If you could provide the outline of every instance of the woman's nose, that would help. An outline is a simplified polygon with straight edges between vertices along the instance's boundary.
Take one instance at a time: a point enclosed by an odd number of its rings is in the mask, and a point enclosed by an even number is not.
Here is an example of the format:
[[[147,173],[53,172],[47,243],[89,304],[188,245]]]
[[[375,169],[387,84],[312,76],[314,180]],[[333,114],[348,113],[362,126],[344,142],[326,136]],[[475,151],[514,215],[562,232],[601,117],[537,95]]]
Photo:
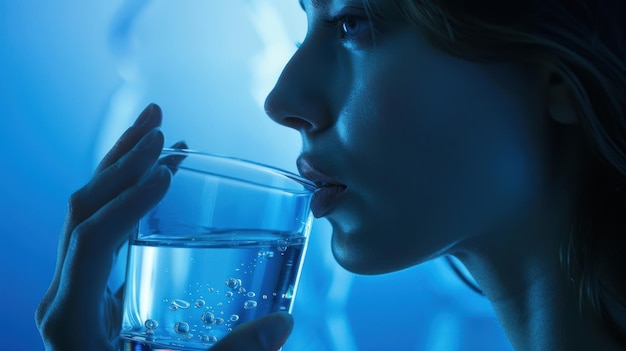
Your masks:
[[[279,124],[295,129],[303,133],[313,133],[324,129],[333,124],[330,111],[329,69],[332,69],[328,63],[320,53],[313,48],[305,41],[292,57],[283,70],[275,86],[265,100],[265,110],[269,117]]]

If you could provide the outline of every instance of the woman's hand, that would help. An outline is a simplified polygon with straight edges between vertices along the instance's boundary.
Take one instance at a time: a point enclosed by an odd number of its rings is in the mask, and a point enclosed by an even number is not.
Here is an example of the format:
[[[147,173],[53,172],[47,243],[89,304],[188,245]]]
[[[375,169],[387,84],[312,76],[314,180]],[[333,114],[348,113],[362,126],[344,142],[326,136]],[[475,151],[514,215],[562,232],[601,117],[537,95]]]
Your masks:
[[[152,103],[142,113],[133,126],[128,129],[101,162],[91,180],[71,196],[65,224],[59,243],[56,270],[50,286],[36,312],[36,322],[48,350],[112,350],[111,340],[119,330],[120,316],[119,296],[107,291],[106,287],[116,249],[126,240],[140,218],[158,202],[168,188],[171,177],[170,171],[163,165],[153,167],[163,147],[164,136],[159,129],[161,122],[161,109]]]
[[[115,145],[103,159],[89,182],[71,196],[65,224],[59,243],[56,269],[51,283],[36,312],[36,322],[47,350],[115,350],[121,322],[121,301],[122,291],[112,292],[106,289],[116,250],[125,242],[141,217],[149,211],[164,195],[169,185],[172,175],[169,164],[157,164],[157,160],[163,147],[164,137],[159,129],[162,121],[161,109],[152,103],[141,114],[135,123],[123,134]],[[293,324],[292,317],[285,313],[277,313],[242,325],[214,346],[213,350],[276,350],[282,345],[291,331]],[[174,147],[186,147],[181,143]]]
[[[209,350],[213,351],[275,351],[282,347],[293,328],[293,319],[291,315],[285,312],[278,312],[260,318],[256,320],[245,323],[237,327]]]

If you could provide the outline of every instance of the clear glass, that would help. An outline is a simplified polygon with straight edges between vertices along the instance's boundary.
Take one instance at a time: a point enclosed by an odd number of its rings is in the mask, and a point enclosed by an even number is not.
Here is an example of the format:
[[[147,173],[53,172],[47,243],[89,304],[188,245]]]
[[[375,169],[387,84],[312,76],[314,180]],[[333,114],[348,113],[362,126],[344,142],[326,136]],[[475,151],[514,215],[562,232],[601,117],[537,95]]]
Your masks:
[[[162,201],[141,220],[137,231],[131,238],[127,268],[121,341],[121,348],[128,350],[206,350],[239,324],[273,312],[291,311],[307,244],[311,224],[310,199],[316,187],[312,182],[285,171],[240,159],[211,155],[188,150],[164,149],[158,162],[167,165],[174,174],[171,186]]]

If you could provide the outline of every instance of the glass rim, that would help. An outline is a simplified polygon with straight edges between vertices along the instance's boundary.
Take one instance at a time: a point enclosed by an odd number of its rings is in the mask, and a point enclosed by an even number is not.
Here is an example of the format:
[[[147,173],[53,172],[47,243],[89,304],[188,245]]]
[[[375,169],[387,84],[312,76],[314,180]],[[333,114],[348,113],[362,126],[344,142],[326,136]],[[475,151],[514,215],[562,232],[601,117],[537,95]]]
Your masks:
[[[281,169],[277,167],[247,159],[237,157],[211,153],[185,148],[172,148],[166,147],[161,150],[160,157],[172,155],[185,156],[192,156],[195,158],[203,158],[218,161],[228,161],[244,167],[259,171],[264,171],[281,178],[293,181],[303,186],[305,190],[313,193],[320,188],[312,181],[297,174]],[[247,181],[247,180],[234,177],[242,181]]]

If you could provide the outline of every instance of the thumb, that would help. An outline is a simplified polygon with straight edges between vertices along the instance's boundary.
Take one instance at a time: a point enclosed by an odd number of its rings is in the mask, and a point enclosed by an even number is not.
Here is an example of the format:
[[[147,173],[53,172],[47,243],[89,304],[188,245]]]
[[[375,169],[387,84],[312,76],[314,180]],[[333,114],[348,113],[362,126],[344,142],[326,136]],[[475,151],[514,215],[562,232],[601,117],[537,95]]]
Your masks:
[[[220,351],[232,350],[245,351],[276,351],[285,343],[293,328],[294,323],[291,315],[285,312],[279,312],[268,315],[256,320],[240,325],[214,346],[211,350]]]

